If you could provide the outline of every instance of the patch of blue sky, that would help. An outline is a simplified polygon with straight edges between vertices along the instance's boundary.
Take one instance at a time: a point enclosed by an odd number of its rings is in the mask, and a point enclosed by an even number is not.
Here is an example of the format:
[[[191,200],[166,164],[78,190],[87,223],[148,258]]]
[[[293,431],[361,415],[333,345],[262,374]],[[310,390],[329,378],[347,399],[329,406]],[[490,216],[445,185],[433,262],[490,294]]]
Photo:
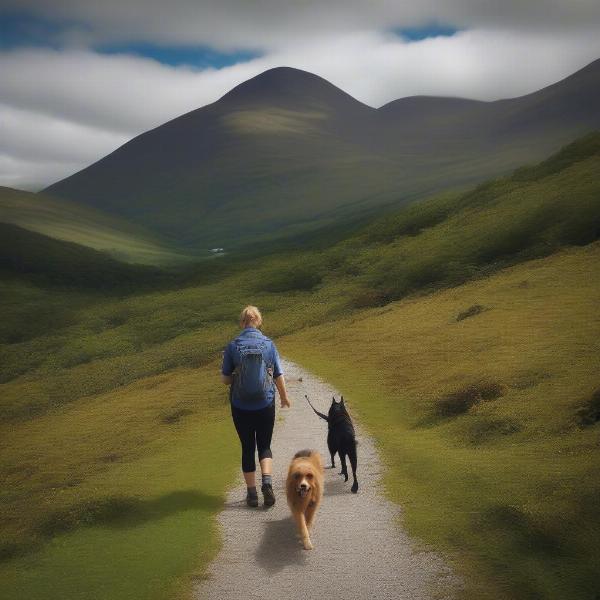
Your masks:
[[[220,52],[206,46],[164,46],[147,43],[122,43],[118,44],[103,45],[95,47],[95,51],[105,54],[128,54],[152,59],[166,65],[175,66],[185,65],[200,69],[211,68],[218,69],[257,58],[260,54],[249,51]]]
[[[129,42],[98,45],[92,49],[101,54],[128,54],[148,58],[170,66],[178,66],[185,65],[199,69],[212,68],[218,69],[257,58],[260,54],[256,52],[243,50],[227,52],[218,51],[204,45],[177,45],[167,46],[133,41]],[[63,49],[67,33],[74,30],[85,31],[86,25],[80,22],[48,19],[23,11],[4,11],[0,8],[0,50],[9,50],[26,47],[44,47],[56,49]]]
[[[451,37],[462,30],[449,25],[435,24],[430,24],[421,27],[403,28],[394,28],[392,31],[398,36],[410,42],[419,41],[430,38],[443,37]]]
[[[24,47],[48,47],[57,48],[61,46],[60,36],[69,29],[77,28],[81,30],[84,26],[80,23],[63,21],[59,22],[36,16],[24,11],[0,9],[0,50],[9,50]]]

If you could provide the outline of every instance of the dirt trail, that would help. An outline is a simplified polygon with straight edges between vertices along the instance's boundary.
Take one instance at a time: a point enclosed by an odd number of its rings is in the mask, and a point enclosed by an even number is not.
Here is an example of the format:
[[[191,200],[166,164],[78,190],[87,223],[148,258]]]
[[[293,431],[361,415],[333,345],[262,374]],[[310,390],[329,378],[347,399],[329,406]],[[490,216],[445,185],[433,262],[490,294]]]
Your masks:
[[[315,549],[304,551],[298,542],[285,498],[284,483],[289,461],[298,449],[315,448],[321,452],[326,465],[330,464],[326,443],[327,424],[311,411],[303,396],[308,394],[316,408],[326,413],[333,393],[339,396],[337,391],[291,362],[284,361],[284,370],[293,407],[288,410],[278,410],[272,447],[274,456],[274,485],[277,501],[272,509],[262,509],[262,496],[259,491],[261,506],[256,510],[245,506],[245,488],[242,477],[229,494],[225,508],[218,518],[223,538],[223,548],[209,568],[208,578],[196,585],[194,599],[234,600],[274,598],[289,600],[377,599],[404,599],[411,600],[452,598],[459,582],[436,553],[417,551],[414,543],[398,525],[399,508],[381,495],[381,464],[371,439],[363,433],[355,418],[359,448],[358,478],[360,489],[356,495],[350,493],[351,478],[345,484],[337,469],[326,469],[325,495],[311,536]]]

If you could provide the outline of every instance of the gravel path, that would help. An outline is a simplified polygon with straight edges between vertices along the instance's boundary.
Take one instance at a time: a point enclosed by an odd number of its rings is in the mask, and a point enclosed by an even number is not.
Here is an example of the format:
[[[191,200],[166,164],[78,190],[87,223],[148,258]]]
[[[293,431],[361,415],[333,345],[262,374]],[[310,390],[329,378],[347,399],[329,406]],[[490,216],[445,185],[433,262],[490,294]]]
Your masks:
[[[198,583],[194,591],[194,599],[227,600],[266,598],[310,600],[399,599],[415,600],[453,598],[458,581],[436,553],[417,551],[413,542],[398,525],[399,508],[380,495],[381,465],[373,444],[357,423],[359,492],[355,495],[350,492],[351,476],[347,484],[339,474],[339,461],[336,455],[336,469],[325,470],[325,493],[311,537],[315,550],[305,552],[299,544],[285,499],[284,484],[289,462],[296,451],[305,448],[315,448],[320,451],[326,465],[330,464],[326,443],[327,424],[311,411],[303,396],[308,394],[316,408],[326,413],[334,393],[339,397],[338,392],[295,364],[285,360],[284,367],[292,408],[278,411],[272,447],[274,458],[274,485],[277,501],[272,509],[262,509],[262,496],[259,491],[261,505],[257,510],[245,506],[245,488],[242,477],[230,492],[224,510],[218,518],[223,538],[223,547],[209,569],[206,579]]]

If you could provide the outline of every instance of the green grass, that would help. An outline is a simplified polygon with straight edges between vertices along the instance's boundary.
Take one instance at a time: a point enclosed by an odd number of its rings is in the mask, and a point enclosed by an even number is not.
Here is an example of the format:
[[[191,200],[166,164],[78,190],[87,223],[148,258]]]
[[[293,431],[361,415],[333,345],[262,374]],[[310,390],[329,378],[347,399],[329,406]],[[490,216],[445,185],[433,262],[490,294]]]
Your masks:
[[[475,581],[483,574],[490,597],[559,598],[593,580],[597,515],[591,501],[599,480],[595,467],[599,414],[593,357],[598,355],[596,316],[598,247],[600,204],[596,133],[540,165],[465,192],[450,192],[397,211],[360,229],[337,230],[330,244],[316,236],[307,248],[281,247],[271,256],[265,246],[246,257],[233,255],[195,265],[137,288],[114,280],[104,289],[80,286],[70,251],[44,244],[49,261],[33,260],[34,273],[14,268],[0,277],[0,476],[7,483],[2,489],[0,593],[11,596],[19,585],[33,598],[47,590],[63,598],[93,579],[93,597],[169,597],[173,589],[188,590],[190,573],[200,570],[217,545],[211,524],[225,485],[237,468],[237,445],[217,374],[220,350],[237,329],[235,321],[241,305],[258,304],[266,316],[265,333],[281,340],[284,350],[341,388],[380,443],[386,459],[390,496],[405,506],[406,521],[414,534],[450,554],[478,598]],[[61,577],[72,560],[81,575]],[[355,332],[361,341],[360,361],[350,338]],[[198,473],[198,465],[208,460],[215,471]],[[36,257],[36,247],[24,245],[24,256]],[[56,267],[65,271],[59,278],[50,277]],[[157,576],[166,587],[148,585]],[[587,524],[588,543],[582,537],[582,524]],[[155,553],[168,539],[168,552]],[[109,547],[115,546],[115,560],[108,558]],[[222,448],[215,462],[211,448]]]
[[[158,281],[170,279],[166,272],[147,265],[134,265],[118,261],[107,254],[82,245],[55,239],[11,224],[0,223],[0,270],[27,276],[39,284],[48,286],[67,285],[83,288],[92,288],[109,290],[117,288],[122,293],[127,290],[131,293],[141,287],[156,286]]]
[[[202,369],[173,371],[167,376],[150,378],[30,421],[17,429],[4,427],[2,431],[2,458],[0,465],[5,483],[1,496],[3,508],[3,535],[0,556],[0,596],[8,598],[95,598],[99,599],[160,598],[186,594],[193,574],[199,575],[218,547],[211,516],[222,507],[224,487],[231,481],[237,466],[238,451],[222,387],[215,377],[217,364]]]
[[[459,573],[465,575],[469,599],[595,598],[600,564],[600,439],[598,397],[600,386],[597,363],[600,352],[600,317],[596,307],[600,292],[600,244],[579,249],[573,249],[542,260],[531,261],[473,283],[406,300],[284,337],[279,343],[281,351],[335,385],[344,394],[350,409],[377,439],[386,465],[385,487],[389,496],[404,507],[404,521],[412,534],[448,554]],[[466,308],[479,304],[486,309],[457,321]]]
[[[189,261],[190,257],[173,249],[173,244],[125,220],[82,205],[39,193],[35,194],[0,186],[0,222],[11,224],[60,240],[75,243],[108,253],[115,258],[128,262],[156,265],[171,265]]]

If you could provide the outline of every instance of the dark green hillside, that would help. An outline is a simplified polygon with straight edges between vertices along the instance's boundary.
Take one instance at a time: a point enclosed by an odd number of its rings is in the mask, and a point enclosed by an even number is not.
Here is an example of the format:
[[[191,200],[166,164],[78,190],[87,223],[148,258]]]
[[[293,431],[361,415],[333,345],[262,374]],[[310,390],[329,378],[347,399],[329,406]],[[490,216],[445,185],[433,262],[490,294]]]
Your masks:
[[[164,281],[168,278],[165,273],[156,268],[119,262],[105,253],[71,242],[65,242],[10,224],[0,223],[0,274],[16,276],[23,276],[40,284],[52,286],[64,285],[103,290],[133,291],[140,286],[147,287]]]
[[[306,274],[301,285],[311,287],[320,281],[325,288],[339,287],[349,304],[357,308],[382,305],[410,294],[461,284],[468,280],[485,276],[508,265],[551,254],[564,246],[589,244],[600,236],[600,134],[596,132],[583,137],[536,166],[522,167],[508,177],[486,182],[469,191],[447,193],[418,202],[378,219],[326,250],[291,252],[284,256],[267,262],[257,270],[257,281],[298,281],[302,273]],[[271,283],[258,284],[268,290]]]
[[[546,176],[557,173],[571,165],[579,162],[596,155],[600,154],[600,132],[592,132],[563,147],[560,151],[538,164],[533,166],[524,166],[516,170],[513,174],[512,179],[516,181],[533,181],[541,179]]]
[[[593,133],[569,145],[537,166],[518,169],[511,177],[490,181],[462,194],[449,194],[411,205],[398,213],[376,221],[352,238],[340,244],[336,252],[341,261],[341,269],[355,273],[363,291],[357,298],[358,303],[385,303],[421,289],[457,284],[513,263],[547,255],[566,245],[583,245],[600,238],[600,133]]]
[[[200,251],[216,246],[228,249],[301,236],[418,199],[449,187],[463,187],[507,172],[526,162],[535,162],[574,138],[600,126],[600,60],[562,81],[524,97],[490,103],[448,98],[407,98],[376,109],[362,104],[320,77],[292,68],[274,68],[240,85],[216,102],[182,116],[137,137],[94,164],[45,190],[61,197],[119,215],[180,242],[183,247]]]
[[[57,239],[76,243],[109,253],[115,258],[126,262],[159,265],[170,265],[185,262],[189,257],[175,251],[167,240],[163,239],[139,226],[118,217],[90,207],[40,193],[32,193],[0,186],[0,223],[10,223]]]

